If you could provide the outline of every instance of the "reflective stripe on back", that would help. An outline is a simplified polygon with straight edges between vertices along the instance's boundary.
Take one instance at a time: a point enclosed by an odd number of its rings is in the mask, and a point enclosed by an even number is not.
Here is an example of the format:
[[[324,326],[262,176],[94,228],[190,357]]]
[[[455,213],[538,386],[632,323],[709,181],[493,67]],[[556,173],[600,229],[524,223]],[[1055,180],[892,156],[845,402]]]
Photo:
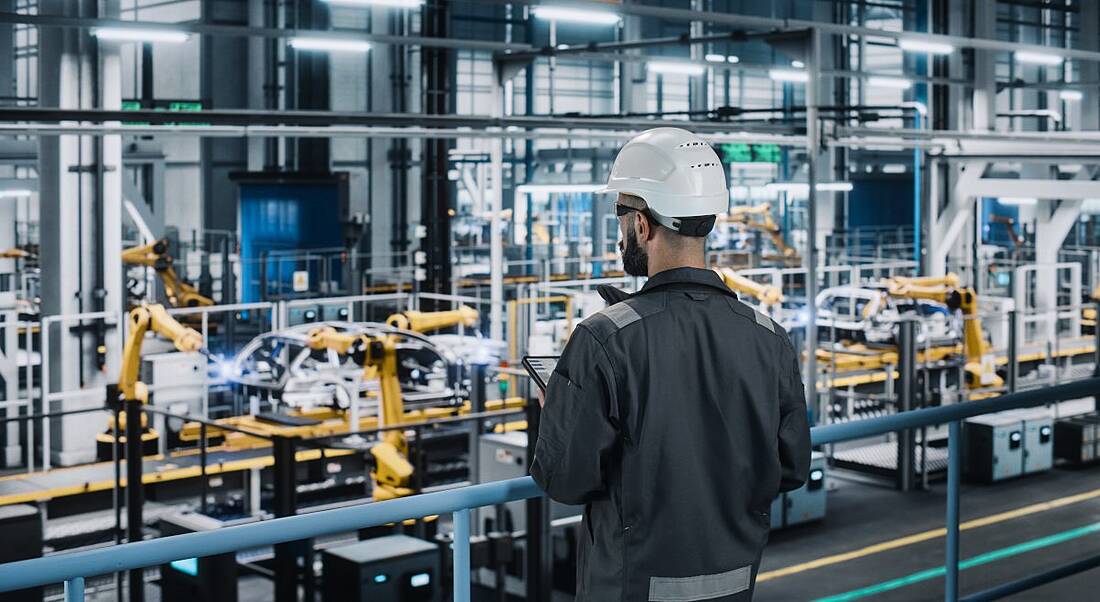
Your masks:
[[[648,601],[653,602],[693,602],[729,596],[748,590],[750,586],[752,566],[745,566],[734,570],[716,574],[677,578],[663,577],[651,577]]]

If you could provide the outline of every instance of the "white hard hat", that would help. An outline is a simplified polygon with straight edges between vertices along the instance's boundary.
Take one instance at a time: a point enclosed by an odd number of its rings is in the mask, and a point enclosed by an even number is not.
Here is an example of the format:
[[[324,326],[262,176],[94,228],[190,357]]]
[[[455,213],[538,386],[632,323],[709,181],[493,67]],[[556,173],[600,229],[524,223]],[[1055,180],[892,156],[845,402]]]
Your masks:
[[[684,234],[699,236],[707,235],[713,225],[714,219],[688,220],[675,218],[703,218],[715,216],[728,210],[729,196],[724,169],[720,160],[710,144],[691,132],[680,128],[662,127],[645,131],[624,145],[615,159],[607,185],[601,192],[625,193],[639,197],[645,201],[648,211],[658,223]]]

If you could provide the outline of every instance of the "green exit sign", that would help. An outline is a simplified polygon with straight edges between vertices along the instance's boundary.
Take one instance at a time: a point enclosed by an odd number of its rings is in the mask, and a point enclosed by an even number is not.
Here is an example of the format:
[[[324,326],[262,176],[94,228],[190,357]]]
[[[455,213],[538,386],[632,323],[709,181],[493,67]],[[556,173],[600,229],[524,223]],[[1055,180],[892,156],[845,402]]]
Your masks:
[[[779,146],[774,144],[723,143],[719,147],[727,163],[779,163],[781,159],[781,151]]]
[[[122,100],[120,110],[128,111],[152,110],[158,112],[199,112],[203,111],[203,103],[194,101],[155,101],[151,107],[144,106],[142,102],[138,100]],[[165,125],[203,125],[205,124],[187,123],[169,123]],[[125,122],[126,125],[148,125],[148,123],[142,122]]]

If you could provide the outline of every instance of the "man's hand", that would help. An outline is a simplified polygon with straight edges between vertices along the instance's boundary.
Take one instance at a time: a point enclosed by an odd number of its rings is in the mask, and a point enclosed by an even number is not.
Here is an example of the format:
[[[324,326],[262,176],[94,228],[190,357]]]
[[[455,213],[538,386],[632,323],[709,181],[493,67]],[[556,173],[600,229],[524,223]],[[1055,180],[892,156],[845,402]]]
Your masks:
[[[545,404],[545,393],[541,388],[537,388],[537,395],[540,408],[544,408]]]

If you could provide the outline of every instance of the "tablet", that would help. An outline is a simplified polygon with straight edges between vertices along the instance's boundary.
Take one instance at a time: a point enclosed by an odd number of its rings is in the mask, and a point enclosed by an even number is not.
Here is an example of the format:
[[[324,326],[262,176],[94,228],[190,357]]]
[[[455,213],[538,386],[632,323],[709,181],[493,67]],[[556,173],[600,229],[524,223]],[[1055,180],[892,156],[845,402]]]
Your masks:
[[[522,363],[524,367],[534,381],[542,391],[546,390],[548,382],[560,357],[561,356],[523,356]]]

